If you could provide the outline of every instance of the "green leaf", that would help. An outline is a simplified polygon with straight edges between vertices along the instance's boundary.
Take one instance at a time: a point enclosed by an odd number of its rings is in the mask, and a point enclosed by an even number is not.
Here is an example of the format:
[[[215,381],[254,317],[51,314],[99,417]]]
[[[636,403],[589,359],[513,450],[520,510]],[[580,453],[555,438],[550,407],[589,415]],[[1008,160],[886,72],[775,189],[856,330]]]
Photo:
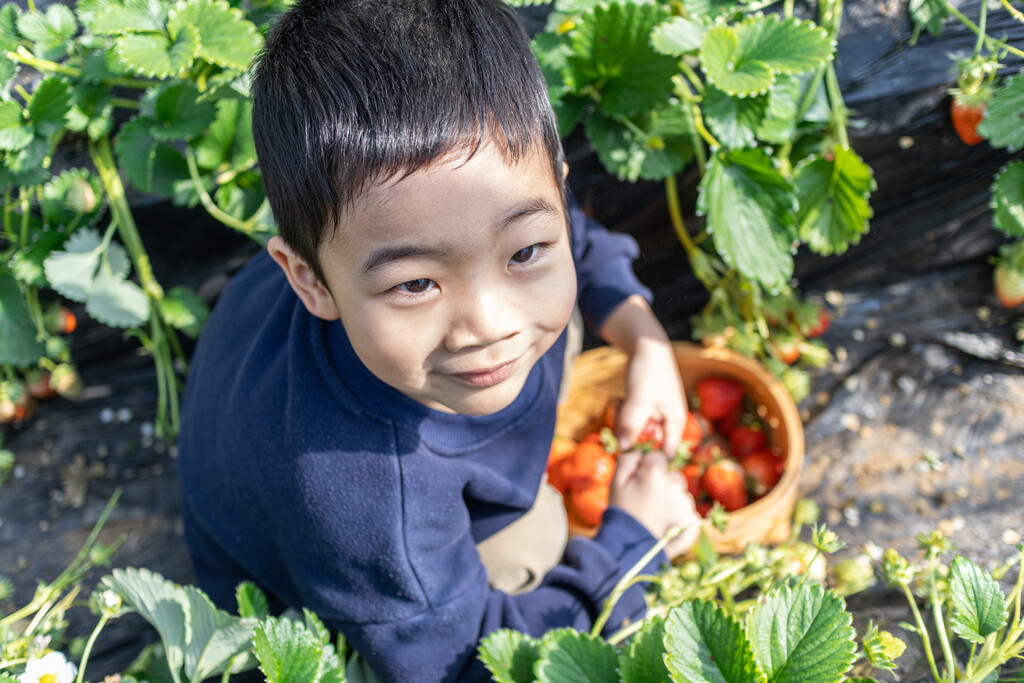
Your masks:
[[[831,59],[834,49],[827,32],[810,22],[793,19],[780,20],[778,15],[752,15],[736,26],[720,25],[708,30],[701,47],[701,61],[707,78],[721,90],[732,95],[753,95],[766,93],[778,74],[798,74],[822,67]]]
[[[651,43],[654,49],[662,54],[673,55],[680,55],[695,52],[699,49],[708,26],[698,18],[675,17],[657,26],[653,31],[651,37]]]
[[[213,122],[217,115],[216,103],[208,101],[198,102],[199,92],[191,83],[176,83],[161,90],[154,101],[154,116],[156,120],[150,129],[150,134],[159,141],[170,141],[181,138],[190,139],[200,134]]]
[[[0,365],[22,367],[35,365],[46,354],[45,343],[37,338],[38,331],[32,321],[29,310],[17,281],[12,273],[4,266],[0,264]]]
[[[537,683],[558,683],[566,681],[576,681],[580,683],[619,683],[616,671],[617,655],[615,648],[598,638],[570,629],[558,629],[547,633],[541,641],[539,658],[535,667]]]
[[[50,144],[46,138],[37,135],[32,138],[28,145],[14,153],[7,154],[3,165],[11,172],[12,177],[8,179],[8,183],[25,187],[37,185],[43,183],[50,175],[48,168],[44,167],[44,162],[50,151]]]
[[[73,12],[65,5],[56,3],[50,5],[45,12],[35,11],[22,14],[17,20],[18,31],[26,38],[33,41],[36,54],[47,60],[58,60],[66,56],[69,43],[77,31],[78,26]]]
[[[186,586],[185,591],[189,601],[189,637],[186,643],[184,669],[187,679],[198,682],[222,671],[234,657],[247,651],[257,622],[255,619],[238,619],[215,607],[206,594],[194,586]]]
[[[115,151],[119,166],[130,183],[142,192],[151,191],[156,142],[150,131],[156,120],[145,116],[137,116],[120,129],[115,140]]]
[[[619,653],[619,673],[623,683],[642,683],[668,680],[668,672],[665,662],[665,648],[664,639],[665,633],[664,620],[659,617],[649,617],[644,623],[640,631],[632,637],[628,645]]]
[[[1024,73],[1020,72],[1009,79],[995,92],[992,100],[987,106],[984,117],[978,127],[978,132],[987,139],[994,148],[1006,148],[1012,153],[1024,148]]]
[[[744,276],[757,281],[770,290],[777,290],[785,286],[793,272],[792,248],[795,240],[794,219],[796,200],[792,187],[774,167],[766,153],[758,148],[714,154],[699,187],[697,206],[698,212],[707,216],[707,225],[717,250],[727,264],[738,269]]]
[[[5,4],[0,9],[0,52],[12,51],[16,50],[20,43],[17,24],[21,11],[20,7],[13,2]]]
[[[162,143],[155,148],[153,160],[151,191],[157,194],[167,197],[174,196],[177,183],[189,179],[187,163],[181,152],[174,145]]]
[[[810,79],[805,76],[780,75],[769,90],[767,112],[756,131],[757,138],[765,142],[776,144],[782,144],[793,141],[800,121],[797,119],[800,103],[809,84]]]
[[[180,671],[184,661],[184,649],[186,644],[188,599],[183,588],[165,579],[161,575],[144,568],[113,569],[112,574],[103,578],[101,585],[116,592],[128,607],[134,610],[153,626],[160,636],[168,666],[174,683],[180,683]]]
[[[91,139],[96,140],[106,135],[111,131],[113,122],[112,114],[113,110],[112,97],[109,87],[102,84],[82,80],[76,84],[73,93],[73,105],[67,116],[67,129],[78,132],[86,131]]]
[[[109,35],[143,32],[163,32],[167,18],[167,10],[164,4],[158,0],[126,0],[122,2],[110,2],[96,3],[95,7],[89,6],[84,17],[80,11],[80,16],[94,34]],[[92,14],[90,22],[88,14]]]
[[[309,683],[316,680],[320,671],[320,660],[323,647],[314,635],[302,623],[283,618],[268,617],[260,622],[256,628],[253,639],[253,648],[268,683]]]
[[[1010,163],[998,172],[995,178],[992,188],[992,197],[990,205],[993,211],[993,222],[995,227],[1011,237],[1019,237],[1024,236],[1024,161],[1017,160]]]
[[[0,102],[0,150],[15,151],[25,148],[32,140],[34,135],[33,129],[23,124],[23,109],[19,103],[14,101]]]
[[[814,252],[824,255],[844,252],[850,246],[858,242],[863,234],[867,232],[872,211],[867,199],[876,187],[871,170],[853,150],[836,145],[827,155],[810,158],[799,164],[793,175],[799,201],[798,223],[800,236]]]
[[[508,629],[500,629],[490,634],[481,641],[479,648],[479,657],[497,683],[532,683],[534,666],[540,655],[540,643],[521,632]]]
[[[227,68],[246,69],[262,44],[262,39],[255,25],[245,19],[240,10],[232,7],[223,0],[180,0],[170,11],[168,29],[173,35],[187,25],[193,25],[198,30],[200,45],[198,53],[201,58],[213,64]]]
[[[731,14],[736,10],[739,4],[736,0],[683,0],[683,4],[688,15],[692,17],[700,17],[711,20]]]
[[[251,102],[234,99],[222,99],[216,101],[216,117],[209,126],[206,133],[194,143],[197,164],[202,170],[222,170],[247,166],[255,162],[256,158],[254,145],[251,132]]]
[[[600,94],[596,104],[606,113],[626,116],[646,111],[665,101],[671,93],[673,87],[671,79],[677,72],[676,60],[672,57],[655,52],[650,45],[650,31],[668,15],[664,8],[654,4],[623,4],[618,1],[607,5],[601,4],[583,13],[576,29],[571,35],[573,53],[568,60],[570,71],[569,81],[573,91],[578,93],[585,89],[593,89]]]
[[[193,26],[183,26],[173,39],[162,33],[136,33],[119,36],[115,42],[115,50],[118,57],[127,68],[134,72],[150,78],[162,79],[182,75],[191,68],[199,49],[199,37],[197,29]]]
[[[691,683],[765,683],[766,677],[759,667],[750,644],[739,621],[712,602],[697,599],[671,609],[665,623],[666,665],[674,679]]]
[[[45,276],[44,265],[45,260],[52,251],[60,249],[66,239],[66,234],[58,230],[43,230],[35,233],[35,241],[25,248],[15,253],[11,260],[11,269],[17,279],[25,285],[40,287],[49,287]]]
[[[48,137],[56,133],[64,128],[67,115],[71,107],[71,94],[68,84],[59,77],[48,77],[40,82],[33,93],[27,111],[28,122],[34,127],[38,135]]]
[[[621,179],[633,182],[639,179],[660,180],[680,171],[693,156],[692,140],[690,136],[690,118],[678,103],[671,101],[669,105],[638,118],[639,122],[632,127],[624,125],[621,121],[597,111],[586,120],[585,128],[592,145],[605,167]]]
[[[943,22],[949,15],[946,3],[941,0],[910,0],[909,7],[911,19],[916,26],[924,28],[931,34],[937,37],[941,35]]]
[[[51,287],[64,296],[74,301],[85,302],[89,295],[93,278],[99,265],[103,240],[97,231],[90,229],[76,231],[67,241],[64,250],[52,252],[44,263],[44,270]]]
[[[705,90],[703,109],[705,120],[712,132],[723,146],[736,149],[755,145],[756,140],[756,131],[764,119],[768,108],[768,97],[764,95],[751,97],[738,97],[729,95],[709,84]]]
[[[257,587],[252,581],[244,581],[236,586],[236,599],[239,615],[243,617],[254,617],[259,619],[263,619],[269,615],[269,607],[267,598],[264,592]],[[174,289],[168,294],[173,295]]]
[[[103,261],[92,282],[86,304],[86,310],[93,318],[106,325],[113,327],[129,328],[141,325],[149,319],[150,313],[149,303],[145,293],[138,285],[124,279],[116,273],[110,263]]]
[[[795,588],[785,587],[774,591],[758,600],[748,613],[747,626],[754,652],[768,678],[776,683],[837,683],[842,680],[856,658],[855,632],[852,626],[852,616],[846,609],[844,600],[820,586],[804,583]]]
[[[950,589],[953,606],[952,628],[961,637],[973,643],[982,644],[988,636],[1002,628],[1007,623],[1008,615],[1004,594],[995,579],[975,565],[972,561],[962,556],[956,556],[951,565]]]

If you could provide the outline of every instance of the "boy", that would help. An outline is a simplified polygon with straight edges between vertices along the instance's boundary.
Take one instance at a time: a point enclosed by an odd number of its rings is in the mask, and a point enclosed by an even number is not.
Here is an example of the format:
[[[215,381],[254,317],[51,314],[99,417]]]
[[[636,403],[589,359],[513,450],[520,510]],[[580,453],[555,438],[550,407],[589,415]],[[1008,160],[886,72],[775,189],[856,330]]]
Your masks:
[[[686,408],[672,350],[630,268],[636,244],[593,225],[575,207],[568,216],[562,152],[542,77],[516,18],[497,0],[337,0],[297,3],[274,25],[259,63],[254,88],[253,124],[261,170],[281,234],[237,276],[220,299],[192,361],[179,444],[186,535],[198,582],[219,605],[232,609],[236,583],[253,579],[277,606],[308,607],[345,636],[383,681],[471,680],[485,675],[475,651],[482,636],[504,626],[536,635],[557,627],[589,628],[614,584],[672,525],[688,526],[679,546],[691,544],[696,528],[692,501],[663,453],[621,455],[600,532],[594,539],[573,539],[536,588],[515,594],[492,589],[477,544],[514,525],[534,504],[545,470],[566,346],[566,327],[577,300],[594,329],[632,355],[619,429],[626,447],[650,416],[666,420],[666,451],[675,451]],[[609,631],[644,612],[638,586],[618,603]],[[666,561],[661,553],[647,570]]]

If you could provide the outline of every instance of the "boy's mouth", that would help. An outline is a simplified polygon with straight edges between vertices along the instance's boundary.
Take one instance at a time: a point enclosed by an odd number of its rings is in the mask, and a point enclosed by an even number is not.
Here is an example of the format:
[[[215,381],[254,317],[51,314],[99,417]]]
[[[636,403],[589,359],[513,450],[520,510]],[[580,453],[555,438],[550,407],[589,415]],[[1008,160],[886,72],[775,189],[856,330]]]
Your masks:
[[[492,368],[462,373],[453,373],[453,377],[464,383],[474,387],[487,387],[495,385],[507,379],[514,372],[518,358],[513,360]]]

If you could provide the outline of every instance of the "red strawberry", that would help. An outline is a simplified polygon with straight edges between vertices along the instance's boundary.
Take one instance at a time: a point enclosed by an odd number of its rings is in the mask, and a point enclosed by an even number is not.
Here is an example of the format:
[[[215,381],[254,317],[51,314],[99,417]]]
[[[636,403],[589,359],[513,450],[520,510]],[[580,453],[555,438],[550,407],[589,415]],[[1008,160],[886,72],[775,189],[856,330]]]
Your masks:
[[[708,514],[713,506],[713,503],[707,500],[700,500],[695,503],[696,512],[703,518],[706,518]]]
[[[748,500],[745,482],[745,473],[738,463],[732,460],[723,459],[715,462],[708,466],[702,478],[702,486],[707,492],[711,499],[720,503],[728,511],[734,511],[745,506]]]
[[[998,263],[995,268],[993,277],[995,292],[1005,308],[1013,308],[1024,302],[1024,272],[1010,264],[1004,263]]]
[[[689,461],[703,466],[711,464],[715,461],[728,456],[727,447],[725,443],[718,437],[711,437],[703,442],[696,450]]]
[[[741,459],[751,452],[765,447],[767,443],[767,438],[763,430],[758,427],[742,426],[738,426],[731,434],[729,438],[730,448],[732,453],[736,458]]]
[[[824,307],[819,310],[819,315],[818,320],[805,331],[805,336],[810,339],[819,337],[826,332],[830,324],[830,316],[828,312]]]
[[[663,420],[648,419],[644,427],[638,435],[636,439],[636,444],[646,449],[653,450],[658,450],[662,448],[664,441],[664,424]]]
[[[716,425],[718,433],[727,438],[731,437],[733,431],[741,424],[742,412],[742,406],[738,406],[730,411],[723,417],[716,421]]]
[[[763,496],[777,484],[783,471],[784,464],[782,460],[767,449],[759,449],[752,452],[740,459],[740,465],[746,474],[751,493],[758,497]]]
[[[682,474],[686,480],[688,490],[691,496],[696,500],[700,491],[701,476],[701,466],[696,463],[689,463],[682,470]]]
[[[735,409],[741,404],[743,397],[743,386],[734,380],[719,376],[704,377],[696,383],[695,391],[700,401],[700,412],[711,420],[719,420]]]
[[[958,95],[954,97],[951,107],[951,116],[954,127],[958,135],[964,144],[971,146],[981,143],[985,138],[977,133],[977,127],[984,117],[986,107],[983,101]]]
[[[699,445],[703,438],[704,434],[704,430],[698,417],[692,412],[688,412],[684,428],[681,439],[680,448],[685,448],[691,451]]]
[[[788,365],[792,365],[798,361],[801,355],[801,350],[799,344],[799,340],[793,337],[785,337],[773,342],[772,346],[778,359]]]

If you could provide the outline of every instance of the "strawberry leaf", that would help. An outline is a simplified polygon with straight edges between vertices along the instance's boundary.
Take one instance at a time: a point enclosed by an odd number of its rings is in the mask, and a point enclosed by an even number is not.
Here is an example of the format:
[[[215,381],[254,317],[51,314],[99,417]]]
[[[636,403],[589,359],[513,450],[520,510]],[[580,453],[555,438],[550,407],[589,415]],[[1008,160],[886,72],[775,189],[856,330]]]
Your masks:
[[[217,608],[205,593],[193,586],[184,587],[188,603],[189,626],[189,637],[186,642],[184,657],[184,673],[190,681],[202,681],[223,670],[233,657],[247,651],[257,622],[253,619],[239,619]]]
[[[567,61],[569,68],[568,81],[572,90],[578,93],[589,87],[599,93],[598,106],[608,114],[628,116],[651,109],[669,97],[672,91],[672,78],[677,72],[676,59],[655,52],[650,45],[650,31],[667,16],[666,10],[657,4],[627,4],[613,2],[596,6],[582,14],[576,29],[571,35],[573,50]]]
[[[284,618],[268,617],[260,622],[256,628],[253,638],[253,648],[261,668],[268,683],[302,683],[319,680],[321,673],[321,659],[326,648],[303,623]]]
[[[170,141],[182,138],[190,139],[202,133],[216,119],[217,111],[215,103],[210,101],[198,102],[199,92],[191,83],[176,83],[160,90],[155,99],[153,112],[156,120],[150,130],[153,137],[161,141]]]
[[[34,136],[34,131],[23,123],[23,110],[20,104],[14,101],[0,102],[0,150],[15,151],[22,149],[30,143]]]
[[[199,35],[195,26],[182,26],[173,39],[162,33],[138,33],[119,36],[115,43],[115,51],[122,63],[132,71],[150,78],[165,78],[183,75],[192,65],[199,48]]]
[[[780,20],[777,15],[755,15],[734,26],[720,25],[708,31],[701,46],[701,61],[708,79],[720,89],[731,95],[753,95],[765,93],[779,74],[797,74],[823,67],[832,57],[834,47],[826,31],[812,23],[792,19]]]
[[[158,0],[126,0],[122,3],[117,1],[89,4],[83,9],[80,1],[79,16],[91,32],[102,35],[110,35],[143,32],[163,32],[167,18],[167,8]]]
[[[709,84],[705,89],[703,112],[706,122],[723,146],[736,149],[755,145],[756,131],[764,119],[767,111],[768,97],[764,95],[751,97],[736,97],[728,94]]]
[[[856,244],[868,229],[868,221],[872,214],[868,198],[876,186],[870,169],[853,150],[836,145],[829,155],[810,157],[799,165],[794,174],[799,201],[798,224],[801,237],[814,252],[824,255],[844,252],[851,244]]]
[[[802,76],[780,75],[770,89],[768,95],[768,103],[766,115],[758,127],[756,133],[757,138],[765,142],[776,144],[783,144],[794,139],[799,121],[797,116],[808,78]]]
[[[760,667],[739,621],[712,602],[697,599],[671,609],[665,624],[664,640],[666,651],[665,662],[674,680],[684,680],[693,683],[764,683],[766,678]]]
[[[191,338],[196,338],[201,330],[209,314],[209,310],[204,301],[197,293],[184,287],[178,286],[172,289],[161,299],[159,304],[161,315],[165,322],[179,330]]]
[[[619,683],[616,671],[617,653],[614,647],[599,638],[569,629],[558,629],[547,633],[541,641],[539,658],[535,666],[536,679],[538,683],[555,683],[565,681],[578,681],[582,683]]]
[[[1011,237],[1024,237],[1024,161],[1017,160],[1012,162],[999,171],[993,183],[991,204],[994,226]]]
[[[1008,614],[1004,595],[998,584],[991,576],[980,569],[970,560],[962,556],[956,556],[953,561],[951,567],[950,589],[953,606],[952,629],[961,637],[973,643],[982,644],[988,636],[998,631],[1007,623]]]
[[[664,640],[665,632],[664,619],[653,617],[645,621],[640,631],[630,639],[629,644],[619,653],[619,673],[623,683],[645,683],[649,681],[663,681],[669,678],[668,671],[665,662],[665,649]]]
[[[71,93],[67,83],[58,77],[48,77],[39,83],[32,95],[27,111],[28,122],[34,127],[38,135],[48,137],[63,129],[66,121],[66,117],[71,107]]]
[[[792,246],[795,240],[794,215],[797,207],[793,188],[775,168],[767,154],[758,148],[735,151],[723,151],[713,156],[700,185],[697,206],[698,212],[707,216],[707,225],[717,250],[728,265],[737,268],[744,276],[757,281],[773,291],[786,285],[793,272]]]
[[[16,50],[20,43],[17,25],[21,12],[19,7],[15,3],[11,2],[0,7],[0,53]]]
[[[846,609],[843,599],[817,585],[802,584],[795,588],[785,587],[771,593],[757,602],[748,614],[747,627],[754,651],[769,679],[781,683],[794,683],[813,680],[817,683],[837,683],[842,680],[856,658],[855,632],[852,626],[852,616]]]
[[[657,26],[653,31],[651,37],[651,43],[655,50],[662,54],[671,55],[681,55],[695,52],[700,49],[704,34],[708,27],[698,14],[695,18],[675,17]]]
[[[949,15],[946,4],[941,0],[910,0],[909,7],[911,19],[916,26],[927,30],[932,35],[937,37],[941,35],[943,22]]]
[[[531,683],[534,679],[533,668],[540,655],[540,643],[521,632],[508,629],[500,629],[485,637],[479,647],[480,659],[497,683]]]
[[[587,135],[604,166],[621,179],[633,182],[639,179],[652,180],[661,180],[681,170],[693,155],[689,115],[676,103],[657,110],[642,118],[639,125],[628,126],[598,110],[587,119],[585,126]]]
[[[60,4],[51,4],[44,13],[37,10],[18,16],[17,23],[18,32],[34,44],[34,51],[45,59],[58,60],[66,56],[69,42],[77,31],[78,26],[74,14],[67,6]]]
[[[221,167],[236,168],[247,166],[255,162],[256,156],[251,131],[251,103],[247,100],[221,99],[216,101],[216,116],[204,135],[197,140],[194,147],[198,166],[206,170],[220,169]]]
[[[187,25],[193,25],[198,29],[200,45],[198,51],[199,57],[213,64],[227,68],[246,69],[262,44],[262,38],[255,25],[245,19],[241,11],[228,5],[224,0],[180,0],[169,13],[168,30],[173,35],[178,33]]]
[[[978,133],[987,138],[992,146],[998,148],[1006,148],[1012,153],[1024,148],[1024,72],[1018,72],[1015,76],[1008,78],[1003,85],[995,92],[992,100],[986,109],[984,118],[978,126]]]
[[[64,250],[52,252],[44,263],[44,270],[50,286],[62,295],[74,301],[83,302],[88,298],[93,278],[99,265],[102,243],[102,239],[97,231],[90,229],[76,231],[66,242]]]
[[[120,129],[115,140],[115,151],[118,160],[118,164],[131,184],[141,191],[148,192],[152,186],[153,162],[155,155],[156,141],[149,130],[156,123],[153,118],[145,116],[137,116]]]
[[[45,343],[37,338],[37,331],[32,321],[29,310],[15,277],[5,266],[0,265],[0,365],[27,366],[35,365],[45,354]]]
[[[87,313],[98,321],[112,327],[130,328],[140,326],[149,319],[150,311],[148,299],[140,287],[117,273],[109,262],[103,261],[90,284],[88,296],[85,303]]]

